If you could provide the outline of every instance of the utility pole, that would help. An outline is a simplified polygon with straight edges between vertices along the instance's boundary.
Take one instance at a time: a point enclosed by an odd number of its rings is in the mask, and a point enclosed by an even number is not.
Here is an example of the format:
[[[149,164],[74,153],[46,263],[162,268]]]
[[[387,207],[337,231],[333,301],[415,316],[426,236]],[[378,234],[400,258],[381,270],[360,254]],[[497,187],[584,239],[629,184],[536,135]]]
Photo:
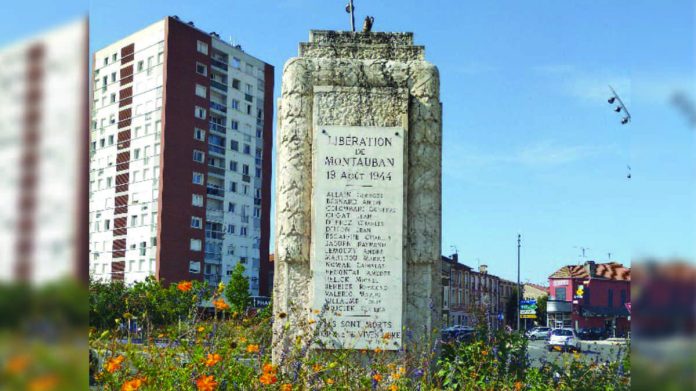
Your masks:
[[[522,235],[518,234],[517,259],[517,330],[520,331],[520,320],[521,304],[520,281],[520,256],[521,240],[521,236]]]
[[[346,12],[350,14],[351,18],[351,28],[352,32],[355,32],[355,26],[354,9],[353,0],[349,0],[349,2],[347,6],[346,7]]]

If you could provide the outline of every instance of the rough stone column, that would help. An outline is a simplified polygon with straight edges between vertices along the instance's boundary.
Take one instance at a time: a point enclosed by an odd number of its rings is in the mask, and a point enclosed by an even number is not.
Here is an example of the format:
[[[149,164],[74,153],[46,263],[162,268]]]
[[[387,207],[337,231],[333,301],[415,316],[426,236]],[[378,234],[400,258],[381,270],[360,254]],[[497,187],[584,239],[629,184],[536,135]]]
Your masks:
[[[278,103],[275,248],[274,294],[274,362],[278,360],[283,348],[302,335],[302,318],[311,311],[311,276],[310,263],[312,192],[312,143],[313,127],[325,125],[403,127],[407,135],[405,165],[403,263],[403,326],[414,334],[414,338],[432,334],[434,328],[439,326],[442,303],[440,267],[441,245],[441,152],[442,108],[439,99],[439,73],[436,67],[424,60],[424,47],[413,45],[413,33],[362,33],[327,31],[311,31],[309,42],[300,44],[299,56],[288,60],[283,70],[281,98]]]

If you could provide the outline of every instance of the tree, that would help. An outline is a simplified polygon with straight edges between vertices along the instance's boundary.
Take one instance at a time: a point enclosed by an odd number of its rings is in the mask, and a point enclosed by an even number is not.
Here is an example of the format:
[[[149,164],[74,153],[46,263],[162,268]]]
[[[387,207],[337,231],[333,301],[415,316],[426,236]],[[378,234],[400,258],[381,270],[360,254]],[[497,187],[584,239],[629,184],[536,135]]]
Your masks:
[[[536,321],[542,326],[547,324],[547,307],[548,295],[545,295],[537,298],[537,305],[536,314],[537,318]]]
[[[224,294],[233,312],[242,313],[249,307],[251,300],[249,293],[249,282],[244,275],[245,267],[240,263],[238,263],[233,270],[229,282],[225,288]]]
[[[506,324],[514,329],[517,327],[517,315],[518,307],[517,291],[513,290],[505,305],[505,314]]]

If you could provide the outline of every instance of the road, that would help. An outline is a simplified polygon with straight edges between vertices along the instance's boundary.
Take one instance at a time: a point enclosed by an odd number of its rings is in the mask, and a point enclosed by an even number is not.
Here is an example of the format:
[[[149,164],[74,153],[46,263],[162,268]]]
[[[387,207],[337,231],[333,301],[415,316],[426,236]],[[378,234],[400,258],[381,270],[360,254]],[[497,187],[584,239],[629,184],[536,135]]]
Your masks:
[[[536,340],[534,341],[529,341],[528,346],[529,358],[532,365],[536,367],[541,366],[544,361],[551,362],[557,361],[559,363],[564,360],[570,360],[574,359],[581,360],[588,362],[598,362],[615,361],[623,356],[626,351],[626,345],[622,343],[603,341],[585,341],[581,342],[581,350],[577,355],[572,353],[555,351],[549,352],[545,340]]]

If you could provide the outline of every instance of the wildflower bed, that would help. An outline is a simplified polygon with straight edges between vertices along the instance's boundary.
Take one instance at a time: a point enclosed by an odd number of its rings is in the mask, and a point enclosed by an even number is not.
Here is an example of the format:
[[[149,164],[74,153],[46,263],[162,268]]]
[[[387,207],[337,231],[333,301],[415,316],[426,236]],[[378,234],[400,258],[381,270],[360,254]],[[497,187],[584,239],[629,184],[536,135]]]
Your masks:
[[[279,368],[273,365],[270,358],[272,322],[286,322],[284,314],[279,314],[274,318],[267,309],[255,314],[240,314],[218,301],[211,313],[207,315],[198,310],[201,300],[221,300],[223,288],[211,289],[197,283],[182,282],[166,288],[151,280],[150,286],[132,295],[128,288],[118,288],[127,305],[121,309],[125,315],[112,319],[112,326],[107,328],[91,327],[90,335],[92,388],[107,390],[357,390],[563,390],[630,390],[630,364],[627,353],[615,362],[602,364],[586,363],[569,354],[561,363],[545,363],[539,367],[532,367],[529,362],[526,339],[520,334],[503,330],[490,331],[482,321],[473,340],[460,343],[405,341],[406,349],[394,352],[380,350],[356,352],[349,350],[311,350],[305,341],[298,340],[283,356]],[[148,296],[159,298],[159,306],[177,308],[171,312],[176,316],[163,323],[152,322],[148,305],[135,303],[146,300]],[[131,317],[148,326],[135,333],[122,325]],[[113,295],[108,286],[101,285],[94,288],[92,295]],[[309,334],[316,325],[308,322],[298,327],[306,327]]]

